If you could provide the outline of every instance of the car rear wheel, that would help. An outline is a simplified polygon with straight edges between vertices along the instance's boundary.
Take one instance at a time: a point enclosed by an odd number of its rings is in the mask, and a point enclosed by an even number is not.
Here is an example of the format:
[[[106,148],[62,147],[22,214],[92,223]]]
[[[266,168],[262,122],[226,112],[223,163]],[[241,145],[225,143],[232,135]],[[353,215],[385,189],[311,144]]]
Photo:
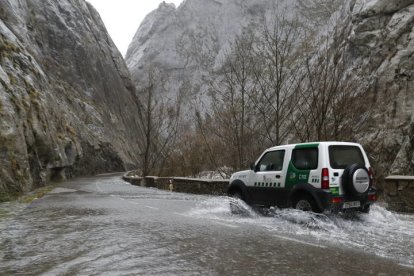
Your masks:
[[[360,209],[360,212],[368,214],[370,211],[370,205],[366,205]]]
[[[297,197],[296,197],[293,202],[293,208],[304,211],[313,212],[317,213],[319,210],[316,205],[315,201],[308,195],[302,195]]]

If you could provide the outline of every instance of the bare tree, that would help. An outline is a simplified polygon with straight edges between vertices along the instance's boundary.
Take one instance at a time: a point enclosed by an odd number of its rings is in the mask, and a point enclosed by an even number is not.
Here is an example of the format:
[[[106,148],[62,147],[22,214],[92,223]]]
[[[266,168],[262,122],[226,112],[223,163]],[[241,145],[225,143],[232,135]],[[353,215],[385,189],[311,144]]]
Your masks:
[[[148,68],[145,85],[139,92],[140,96],[141,107],[139,115],[141,128],[143,135],[142,139],[139,144],[141,151],[142,174],[145,176],[155,172],[156,168],[162,168],[166,162],[172,147],[176,140],[177,132],[179,123],[180,105],[180,98],[170,100],[165,97],[163,89],[163,78],[157,69],[151,66]]]
[[[306,21],[307,25],[313,29],[317,29],[319,27],[326,25],[330,18],[335,12],[339,10],[340,6],[345,2],[342,0],[298,0],[296,5],[299,12]]]
[[[229,162],[233,168],[239,169],[246,166],[249,161],[254,144],[254,138],[256,126],[255,119],[255,110],[250,99],[250,95],[255,93],[255,81],[252,73],[252,69],[254,61],[253,54],[253,36],[250,34],[245,34],[236,38],[229,52],[225,55],[223,64],[220,69],[215,72],[215,79],[210,84],[210,90],[211,102],[210,111],[206,116],[214,121],[210,125],[209,133],[214,135],[228,152],[227,156],[231,156]],[[206,124],[199,124],[199,127],[205,128]]]
[[[310,51],[305,57],[303,61],[303,76],[298,84],[296,98],[298,115],[293,121],[297,136],[302,140],[320,140],[326,137],[326,122],[328,119],[328,115],[333,105],[336,94],[338,93],[344,71],[344,67],[339,64],[334,65],[332,61],[335,48],[331,48],[326,41],[322,41],[316,44],[321,45],[314,51]],[[327,37],[322,39],[328,40]]]
[[[306,48],[302,65],[302,76],[298,79],[295,96],[296,109],[292,116],[292,126],[298,138],[302,141],[318,140],[316,141],[336,139],[337,140],[350,139],[366,124],[369,111],[364,106],[363,96],[366,89],[364,80],[358,80],[348,72],[346,40],[349,30],[346,28],[339,27],[334,29],[332,33],[315,40],[311,48]]]
[[[255,59],[259,61],[254,64],[254,76],[257,84],[259,94],[250,95],[260,116],[263,131],[266,138],[272,145],[279,145],[285,140],[289,133],[288,121],[293,107],[291,101],[298,73],[296,45],[298,41],[301,31],[299,22],[295,19],[287,19],[284,14],[272,17],[272,21],[263,20],[263,26],[257,38],[257,46],[255,49]]]

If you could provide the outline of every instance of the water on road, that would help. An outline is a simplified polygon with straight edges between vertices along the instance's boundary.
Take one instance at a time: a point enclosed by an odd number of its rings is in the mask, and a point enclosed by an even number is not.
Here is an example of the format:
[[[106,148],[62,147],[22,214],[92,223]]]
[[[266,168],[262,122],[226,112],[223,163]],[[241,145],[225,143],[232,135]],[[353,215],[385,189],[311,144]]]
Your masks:
[[[77,179],[64,184],[42,199],[34,202],[22,211],[20,207],[17,215],[11,219],[0,221],[0,274],[11,275],[43,274],[50,275],[69,274],[98,275],[248,275],[337,274],[341,275],[372,274],[414,275],[414,216],[393,213],[379,206],[373,206],[371,213],[352,218],[330,215],[311,214],[293,210],[271,210],[264,215],[255,212],[241,202],[236,202],[247,211],[245,216],[232,215],[229,206],[230,198],[189,195],[142,188],[129,185],[116,176]]]

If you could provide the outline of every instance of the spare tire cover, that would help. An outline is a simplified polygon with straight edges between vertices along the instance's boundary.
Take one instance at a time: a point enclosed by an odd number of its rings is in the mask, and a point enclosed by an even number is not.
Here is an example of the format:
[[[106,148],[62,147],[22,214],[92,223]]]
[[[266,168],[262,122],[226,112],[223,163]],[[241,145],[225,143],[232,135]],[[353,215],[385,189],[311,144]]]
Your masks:
[[[370,180],[368,171],[365,166],[358,164],[354,164],[347,167],[344,171],[343,176],[343,180],[344,188],[348,195],[362,196],[362,195],[366,194],[369,188]]]
[[[354,171],[352,182],[354,187],[357,192],[361,194],[365,193],[368,189],[369,187],[369,183],[370,179],[369,178],[369,174],[366,168],[360,168]]]

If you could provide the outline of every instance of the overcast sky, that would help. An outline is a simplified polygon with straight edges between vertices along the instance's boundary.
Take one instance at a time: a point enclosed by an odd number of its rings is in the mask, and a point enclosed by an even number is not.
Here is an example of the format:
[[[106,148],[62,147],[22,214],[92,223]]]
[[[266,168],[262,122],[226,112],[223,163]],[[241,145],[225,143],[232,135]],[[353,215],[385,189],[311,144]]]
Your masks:
[[[86,0],[89,2],[98,10],[104,22],[109,33],[123,56],[125,56],[127,49],[141,22],[146,15],[158,7],[162,0]],[[178,7],[182,0],[167,0],[166,3],[173,3]]]

